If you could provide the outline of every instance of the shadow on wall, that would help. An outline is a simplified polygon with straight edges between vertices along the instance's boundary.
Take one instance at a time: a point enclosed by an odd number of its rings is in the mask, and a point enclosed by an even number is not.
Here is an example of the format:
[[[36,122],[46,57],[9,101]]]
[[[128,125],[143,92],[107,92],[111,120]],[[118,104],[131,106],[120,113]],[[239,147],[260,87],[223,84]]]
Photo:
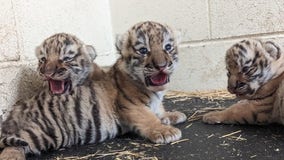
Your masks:
[[[35,70],[30,66],[24,66],[20,68],[19,72],[15,73],[16,74],[15,78],[13,78],[10,84],[11,85],[7,87],[11,89],[11,90],[15,89],[15,92],[12,92],[8,94],[6,95],[14,98],[11,99],[15,101],[11,104],[17,104],[22,102],[30,98],[35,95],[42,89],[43,89],[43,80]],[[4,114],[12,108],[11,106],[4,106],[6,107],[2,109],[3,114],[0,117],[0,124],[2,124],[2,120],[6,118],[7,114]],[[13,94],[15,95],[10,95]]]
[[[28,66],[25,66],[20,68],[19,72],[15,73],[16,74],[15,76],[9,84],[9,86],[7,86],[10,90],[14,90],[7,93],[6,92],[7,96],[8,96],[15,97],[9,100],[12,100],[12,105],[22,102],[30,98],[38,93],[43,87],[44,82],[42,78],[39,75],[32,67]],[[2,108],[3,116],[11,107],[12,106],[7,106],[4,108]],[[0,121],[3,119],[2,114],[0,117]]]
[[[26,67],[25,67],[21,69],[19,79],[18,87],[17,91],[18,90],[16,98],[18,100],[17,103],[28,99],[35,95],[41,90],[42,90],[44,85],[43,86],[44,82],[41,76],[39,76],[38,72],[30,68]]]

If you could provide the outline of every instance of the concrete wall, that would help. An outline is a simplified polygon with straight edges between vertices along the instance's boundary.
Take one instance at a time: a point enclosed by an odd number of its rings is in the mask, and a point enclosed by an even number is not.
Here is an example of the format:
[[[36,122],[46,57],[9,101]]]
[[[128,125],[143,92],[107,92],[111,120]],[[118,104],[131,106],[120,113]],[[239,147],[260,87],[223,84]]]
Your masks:
[[[226,88],[227,80],[224,61],[224,55],[227,48],[237,41],[247,37],[268,38],[275,39],[283,43],[284,31],[284,1],[256,0],[249,1],[245,0],[172,0],[130,0],[110,0],[112,15],[112,21],[114,34],[119,34],[123,32],[132,25],[138,21],[151,20],[167,24],[181,33],[181,42],[179,46],[180,52],[180,65],[172,81],[171,89],[187,91],[217,90]]]
[[[254,0],[250,1],[244,0],[233,1],[223,0],[114,0],[81,0],[83,1],[72,0],[0,0],[0,115],[8,107],[20,99],[29,97],[41,86],[41,82],[35,71],[37,62],[34,53],[34,48],[39,44],[47,37],[58,32],[68,32],[76,35],[86,43],[94,45],[98,51],[99,55],[96,62],[103,66],[111,65],[115,60],[116,56],[113,44],[113,35],[120,34],[124,32],[134,24],[140,21],[151,20],[168,24],[181,33],[181,42],[179,46],[180,52],[180,65],[172,81],[171,89],[187,91],[205,90],[226,89],[226,73],[224,63],[224,55],[227,48],[237,41],[246,37],[271,38],[283,43],[284,39],[284,1],[274,0]]]
[[[112,32],[109,1],[105,0],[81,0],[83,1],[72,0],[0,0],[0,87],[0,115],[4,109],[13,104],[20,99],[30,97],[37,90],[41,83],[35,71],[37,62],[34,51],[36,46],[40,44],[44,39],[58,32],[64,32],[73,34],[83,41],[88,44],[94,45],[99,55],[96,61],[101,65],[111,65],[115,60]]]

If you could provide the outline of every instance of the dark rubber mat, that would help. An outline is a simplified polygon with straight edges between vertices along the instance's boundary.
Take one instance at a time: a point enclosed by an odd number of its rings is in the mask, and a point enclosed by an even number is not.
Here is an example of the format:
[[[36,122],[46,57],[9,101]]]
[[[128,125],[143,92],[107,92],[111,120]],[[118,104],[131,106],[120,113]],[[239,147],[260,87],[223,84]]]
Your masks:
[[[210,125],[202,123],[200,119],[192,122],[187,121],[182,124],[176,126],[181,129],[183,134],[182,140],[174,143],[163,145],[157,145],[152,143],[133,134],[128,134],[99,144],[78,146],[58,151],[52,151],[43,154],[39,157],[30,156],[27,158],[33,160],[38,159],[42,160],[47,159],[69,160],[82,159],[122,160],[127,159],[135,159],[154,160],[158,159],[167,160],[218,160],[227,159],[245,160],[249,159],[264,160],[268,159],[279,160],[284,159],[284,130],[283,126],[277,125],[258,126],[240,125]],[[186,113],[188,117],[192,115],[196,111],[206,107],[226,107],[237,101],[235,100],[215,100],[203,99],[191,97],[192,98],[166,98],[164,102],[165,105],[168,110],[178,110]]]

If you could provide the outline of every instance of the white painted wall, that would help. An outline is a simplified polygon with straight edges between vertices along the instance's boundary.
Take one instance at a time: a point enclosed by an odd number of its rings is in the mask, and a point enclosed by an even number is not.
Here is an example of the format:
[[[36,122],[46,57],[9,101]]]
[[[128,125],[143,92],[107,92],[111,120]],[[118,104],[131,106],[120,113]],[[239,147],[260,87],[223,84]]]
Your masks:
[[[122,33],[135,23],[139,21],[150,20],[168,24],[173,28],[181,32],[181,42],[179,46],[180,52],[180,62],[179,67],[172,80],[171,89],[187,91],[204,91],[225,89],[227,81],[224,59],[225,51],[234,43],[246,37],[269,38],[282,42],[284,45],[284,1],[280,0],[252,0],[250,1],[244,0],[156,0],[110,0],[112,16],[112,21],[114,34]]]
[[[94,45],[98,52],[99,56],[95,61],[103,66],[111,65],[115,61],[116,57],[113,40],[113,35],[124,33],[130,27],[134,24],[140,21],[151,20],[167,24],[176,30],[181,31],[181,42],[179,46],[180,52],[180,62],[179,67],[172,80],[171,89],[187,91],[205,90],[226,89],[226,74],[224,62],[224,56],[226,49],[236,42],[246,37],[270,38],[284,43],[284,1],[278,0],[231,0],[233,1],[224,0],[105,0],[0,0],[0,116],[2,111],[20,99],[29,97],[37,90],[41,83],[35,71],[36,67],[36,59],[34,55],[34,48],[38,45],[47,37],[58,32],[66,32],[74,34],[86,43]]]

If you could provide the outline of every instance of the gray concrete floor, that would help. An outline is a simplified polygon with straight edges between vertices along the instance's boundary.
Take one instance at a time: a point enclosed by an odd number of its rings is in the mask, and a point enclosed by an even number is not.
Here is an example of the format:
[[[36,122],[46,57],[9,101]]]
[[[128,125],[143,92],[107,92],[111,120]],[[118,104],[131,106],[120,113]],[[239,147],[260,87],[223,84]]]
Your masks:
[[[283,126],[277,125],[258,126],[240,125],[210,125],[202,123],[199,119],[196,121],[184,123],[176,126],[182,130],[183,135],[182,142],[163,145],[156,145],[151,143],[144,139],[132,134],[128,134],[99,144],[80,146],[45,153],[39,157],[28,157],[28,159],[34,160],[38,159],[42,160],[47,159],[59,159],[63,160],[84,159],[95,159],[110,160],[114,159],[118,160],[123,159],[141,159],[148,160],[152,159],[173,160],[214,160],[229,159],[244,160],[251,159],[264,160],[268,159],[279,160],[284,159],[284,130]],[[168,110],[178,110],[184,112],[189,116],[193,114],[195,111],[205,107],[212,107],[229,106],[237,100],[210,100],[191,97],[190,99],[178,98],[165,99],[165,105]],[[231,136],[221,138],[223,136],[237,131],[237,133]]]

